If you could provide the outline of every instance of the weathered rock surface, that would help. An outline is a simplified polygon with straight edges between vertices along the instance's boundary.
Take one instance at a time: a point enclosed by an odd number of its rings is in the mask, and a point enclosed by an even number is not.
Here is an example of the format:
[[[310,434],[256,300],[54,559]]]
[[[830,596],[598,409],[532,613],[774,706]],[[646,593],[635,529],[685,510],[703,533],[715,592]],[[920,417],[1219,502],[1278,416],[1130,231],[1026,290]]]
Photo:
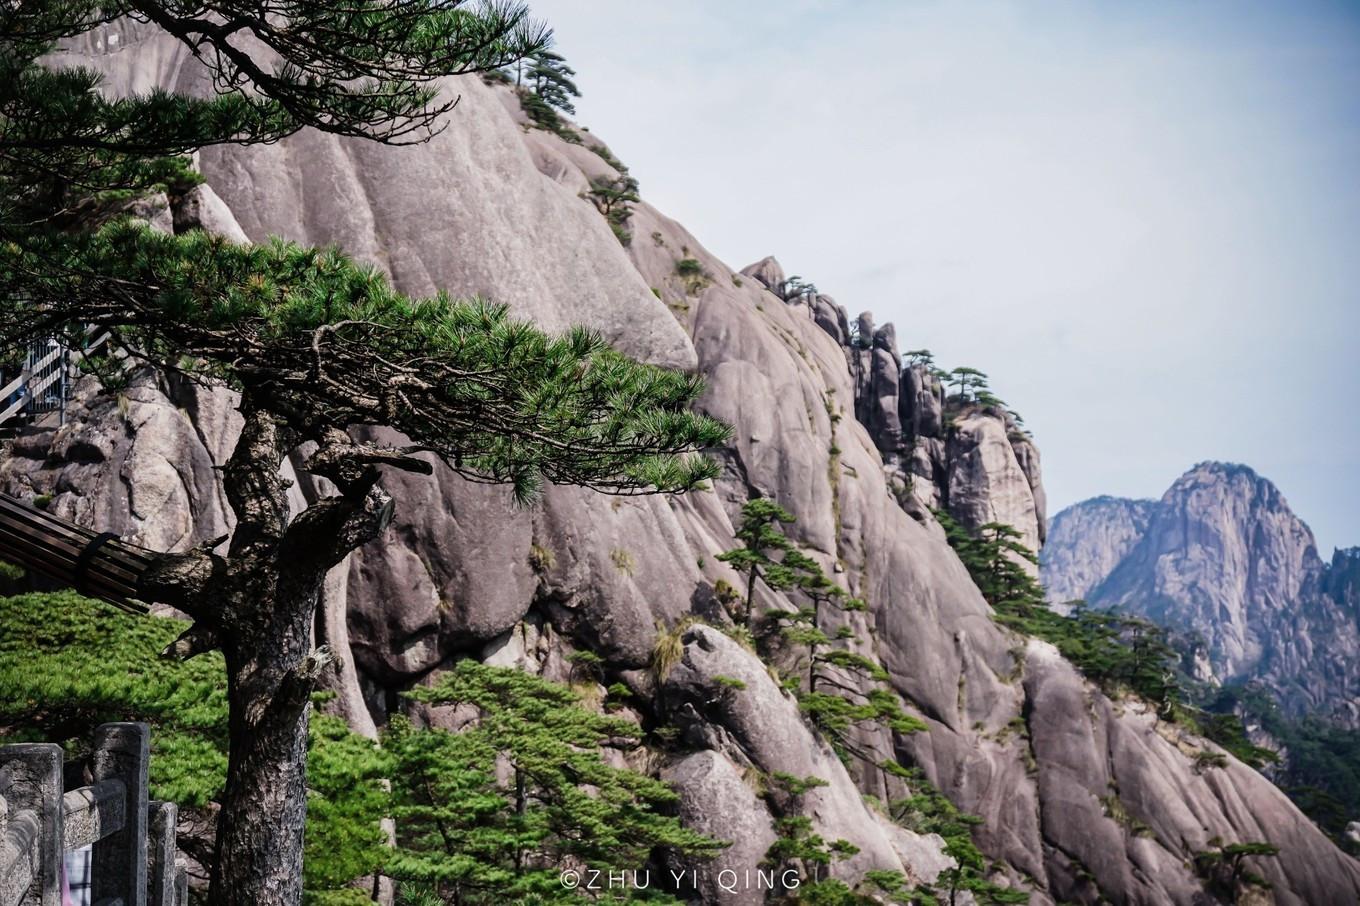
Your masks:
[[[941,438],[944,433],[943,423],[944,391],[940,378],[930,372],[925,365],[917,363],[909,366],[903,371],[903,378],[906,383],[903,389],[900,412],[904,430],[911,436],[919,438]]]
[[[777,260],[772,256],[767,256],[761,260],[743,268],[740,273],[758,280],[765,288],[777,294],[781,292],[786,279],[785,272]]]
[[[821,834],[853,840],[862,851],[838,873],[883,866],[929,880],[943,865],[937,841],[888,827],[856,790],[882,790],[877,771],[848,771],[814,736],[754,656],[713,628],[685,629],[681,660],[658,685],[649,668],[658,633],[689,614],[724,621],[712,587],[732,575],[713,555],[733,546],[732,517],[750,495],[772,496],[798,515],[795,535],[871,606],[860,627],[908,708],[928,721],[928,733],[872,735],[857,744],[917,765],[960,806],[985,818],[978,841],[1012,881],[1033,886],[1032,902],[1207,903],[1192,868],[1194,852],[1211,837],[1277,842],[1283,854],[1260,865],[1280,904],[1353,904],[1360,893],[1360,866],[1342,854],[1262,777],[1229,759],[1227,768],[1195,773],[1197,741],[1167,737],[1135,704],[1107,700],[1050,650],[1002,630],[924,509],[908,515],[890,483],[919,458],[908,441],[930,441],[931,492],[948,501],[969,469],[1008,502],[977,512],[1031,520],[1027,537],[1043,538],[1037,459],[1015,439],[1003,415],[981,415],[952,462],[944,424],[929,434],[930,414],[903,430],[903,393],[923,390],[888,374],[896,339],[862,324],[854,331],[826,298],[785,305],[755,279],[740,281],[681,226],[645,204],[635,206],[632,247],[623,250],[591,204],[577,197],[591,172],[609,166],[587,149],[523,127],[503,93],[466,78],[450,85],[463,96],[447,131],[430,146],[396,150],[305,134],[264,149],[222,149],[203,156],[203,169],[253,240],[274,232],[304,242],[335,242],[387,270],[407,292],[486,292],[549,328],[587,322],[632,354],[700,370],[709,383],[702,406],[735,427],[713,490],[682,497],[613,501],[571,489],[552,489],[529,511],[510,508],[503,493],[440,474],[433,480],[384,479],[402,503],[389,536],[349,557],[331,576],[317,634],[354,657],[337,705],[359,727],[381,724],[401,689],[429,679],[454,657],[473,653],[556,675],[570,650],[588,647],[604,656],[607,670],[687,727],[682,745],[660,754],[686,808],[702,813],[717,837],[761,839],[769,811],[724,812],[708,805],[712,784],[733,791],[745,765],[823,777],[807,808]],[[227,520],[216,488],[195,480],[223,461],[232,431],[224,393],[179,413],[174,389],[147,383],[144,404],[156,417],[121,424],[115,400],[94,398],[66,429],[22,438],[0,467],[6,487],[52,492],[63,513],[170,547],[212,537]],[[140,27],[128,26],[112,55],[86,41],[82,60],[108,72],[113,89],[197,85],[182,48]],[[712,280],[699,287],[676,275],[677,260],[696,257]],[[58,452],[78,433],[105,455],[89,462]],[[145,470],[149,503],[132,505],[122,481],[141,482]],[[140,444],[152,466],[121,468]],[[300,481],[298,505],[326,489]],[[718,674],[742,679],[744,691],[715,682]],[[184,479],[177,492],[157,457]]]
[[[1069,507],[1054,517],[1047,545],[1041,554],[1042,568],[1041,572],[1048,600],[1056,605],[1090,596],[1094,591],[1143,537],[1157,502],[1149,500],[1133,500],[1102,496]]]
[[[235,522],[212,467],[224,461],[242,425],[230,393],[208,391],[179,381],[157,382],[142,374],[116,395],[100,394],[91,378],[79,382],[74,417],[64,425],[35,429],[12,441],[0,463],[0,484],[22,497],[44,499],[49,510],[57,516],[117,533],[132,542],[155,550],[180,551],[227,533]]]
[[[732,845],[706,865],[702,874],[695,872],[697,893],[707,902],[733,906],[765,903],[766,894],[759,884],[735,883],[719,886],[719,876],[730,871],[733,878],[747,879],[752,866],[758,865],[776,838],[769,813],[741,772],[731,761],[711,749],[705,749],[685,757],[662,772],[662,778],[682,791],[679,815],[687,827],[715,836],[730,835]],[[683,877],[687,867],[682,865],[676,869]]]
[[[1004,419],[978,412],[972,412],[959,419],[950,432],[945,447],[947,478],[946,504],[950,513],[971,529],[992,522],[1009,524],[1021,532],[1021,542],[1032,551],[1038,551],[1042,543],[1043,524],[1029,476],[1021,465]],[[1032,468],[1037,467],[1037,455],[1029,459]],[[1034,450],[1026,440],[1023,448]]]
[[[832,867],[832,873],[853,879],[871,868],[887,868],[914,875],[912,868],[900,864],[891,834],[865,809],[860,793],[831,748],[808,729],[798,715],[798,703],[776,683],[760,659],[712,627],[697,625],[685,632],[683,657],[660,682],[659,696],[662,708],[692,743],[758,769],[762,777],[780,773],[799,778],[818,777],[827,783],[802,795],[790,809],[814,817],[826,840],[846,839],[860,849],[853,857]],[[742,683],[740,689],[716,681],[719,676]]]
[[[1355,557],[1338,550],[1330,567],[1319,558],[1310,529],[1293,513],[1275,485],[1243,466],[1209,462],[1200,464],[1179,478],[1158,502],[1102,498],[1078,504],[1056,517],[1054,536],[1043,554],[1043,577],[1052,600],[1083,596],[1091,605],[1117,607],[1203,637],[1214,676],[1221,681],[1251,679],[1265,680],[1291,714],[1322,712],[1354,725],[1360,718],[1360,628],[1355,605]]]

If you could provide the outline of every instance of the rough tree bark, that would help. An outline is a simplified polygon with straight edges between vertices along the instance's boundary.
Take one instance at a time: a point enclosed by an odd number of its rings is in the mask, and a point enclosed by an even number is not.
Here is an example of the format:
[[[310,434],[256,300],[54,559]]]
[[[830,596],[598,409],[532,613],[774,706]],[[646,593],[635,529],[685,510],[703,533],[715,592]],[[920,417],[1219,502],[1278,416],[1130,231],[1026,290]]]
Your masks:
[[[144,578],[141,590],[145,600],[170,604],[188,613],[195,622],[165,653],[184,658],[219,647],[226,656],[230,749],[208,897],[209,906],[296,906],[301,901],[303,837],[306,806],[306,745],[311,695],[332,659],[326,649],[312,649],[312,627],[325,573],[351,551],[381,535],[392,515],[392,500],[376,486],[379,464],[428,474],[431,465],[396,450],[357,442],[339,430],[325,433],[316,453],[304,464],[307,471],[327,478],[341,491],[289,519],[286,481],[278,474],[283,461],[300,439],[247,391],[240,406],[245,419],[241,437],[222,473],[225,493],[238,520],[225,558],[208,547],[160,558]]]

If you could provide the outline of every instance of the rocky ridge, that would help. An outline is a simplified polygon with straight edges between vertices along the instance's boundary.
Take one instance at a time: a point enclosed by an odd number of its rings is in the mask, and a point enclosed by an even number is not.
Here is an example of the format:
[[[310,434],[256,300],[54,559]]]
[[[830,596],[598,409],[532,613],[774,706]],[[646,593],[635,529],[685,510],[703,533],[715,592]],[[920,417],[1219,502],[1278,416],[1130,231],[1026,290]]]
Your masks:
[[[1330,564],[1320,558],[1310,529],[1291,510],[1277,487],[1245,466],[1206,461],[1179,477],[1158,502],[1097,498],[1066,509],[1054,519],[1052,536],[1042,555],[1042,577],[1053,601],[1083,598],[1092,606],[1123,609],[1203,639],[1213,681],[1260,680],[1275,691],[1288,714],[1320,713],[1352,726],[1360,725],[1360,619],[1355,590],[1360,561],[1353,549],[1336,551]]]
[[[784,269],[774,257],[767,257],[741,270],[808,316],[837,342],[845,356],[854,387],[854,415],[870,436],[883,461],[885,473],[907,511],[923,523],[930,524],[929,510],[942,508],[971,531],[991,521],[1009,524],[1020,532],[1020,539],[1032,552],[1040,550],[1046,535],[1046,507],[1038,448],[1003,406],[965,405],[948,397],[939,377],[924,363],[903,364],[893,323],[876,326],[872,312],[863,312],[852,322],[832,297],[815,291],[788,293]]]
[[[199,166],[250,240],[276,234],[311,243],[334,242],[385,269],[404,292],[486,293],[550,328],[584,322],[636,357],[699,370],[709,380],[703,407],[736,428],[714,489],[680,498],[611,500],[570,488],[550,488],[536,507],[520,512],[501,490],[470,485],[441,470],[432,480],[395,475],[384,481],[401,505],[389,537],[355,554],[332,573],[316,634],[347,656],[334,707],[370,734],[395,706],[399,689],[429,680],[455,657],[472,655],[565,679],[570,652],[589,647],[653,709],[642,717],[684,728],[680,745],[654,755],[681,795],[682,811],[709,833],[741,842],[731,859],[754,859],[772,821],[768,804],[738,787],[747,770],[817,773],[829,782],[809,810],[821,832],[853,841],[861,853],[835,870],[850,878],[873,866],[929,881],[943,864],[938,840],[892,825],[860,793],[884,794],[878,772],[848,771],[814,735],[753,654],[699,623],[681,630],[682,659],[664,678],[649,668],[657,636],[693,614],[723,619],[713,588],[730,574],[712,555],[733,546],[732,517],[750,495],[772,496],[797,514],[796,534],[871,610],[853,618],[908,707],[930,725],[926,733],[860,740],[861,745],[919,766],[958,805],[983,817],[978,842],[1011,882],[1033,890],[1032,902],[1210,903],[1192,864],[1211,839],[1272,841],[1282,853],[1260,865],[1279,904],[1350,904],[1360,892],[1360,867],[1338,850],[1262,776],[1228,757],[1225,768],[1197,771],[1195,754],[1213,746],[1160,723],[1137,702],[1107,699],[1048,646],[1001,629],[928,514],[904,505],[891,477],[926,473],[907,437],[946,442],[931,413],[938,391],[908,370],[906,408],[892,337],[876,327],[863,347],[826,330],[829,307],[787,304],[754,279],[741,280],[682,227],[645,203],[634,208],[631,246],[623,248],[587,200],[589,178],[616,172],[586,145],[527,128],[512,94],[466,78],[448,86],[463,97],[450,128],[426,146],[398,151],[307,133],[269,147],[205,151]],[[0,462],[0,481],[9,491],[50,496],[52,510],[162,549],[183,548],[231,528],[211,467],[223,461],[237,429],[230,396],[140,377],[119,395],[82,388],[85,412],[17,441]],[[930,481],[910,484],[913,498],[975,499],[991,520],[1026,510],[1021,485],[1028,487],[1035,540],[1042,534],[1036,458],[1017,453],[1004,427],[979,424],[952,466],[928,452]],[[143,26],[117,23],[119,51],[109,54],[108,29],[69,51],[108,74],[109,90],[206,88],[181,45]],[[742,695],[723,697],[718,673],[750,679]],[[709,902],[748,902],[750,895],[706,891]],[[701,263],[702,280],[676,272],[685,257]],[[326,492],[305,481],[296,486],[300,501]]]

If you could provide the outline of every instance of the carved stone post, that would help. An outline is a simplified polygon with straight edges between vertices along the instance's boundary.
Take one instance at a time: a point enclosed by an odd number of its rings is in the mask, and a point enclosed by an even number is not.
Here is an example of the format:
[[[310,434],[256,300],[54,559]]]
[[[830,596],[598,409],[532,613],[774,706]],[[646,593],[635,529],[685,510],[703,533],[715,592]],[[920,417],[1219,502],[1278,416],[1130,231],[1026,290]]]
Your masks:
[[[170,802],[153,801],[149,804],[148,857],[148,895],[147,906],[176,906],[176,838],[177,806]]]
[[[61,746],[50,744],[17,744],[0,748],[0,773],[6,778],[5,789],[0,791],[6,806],[6,823],[14,825],[0,835],[0,850],[9,850],[4,841],[11,836],[24,847],[22,851],[0,853],[0,874],[0,901],[15,902],[11,885],[23,887],[25,891],[17,901],[20,906],[61,906],[61,874],[63,861],[62,797],[63,757]]]
[[[95,731],[90,766],[93,783],[114,779],[123,781],[127,791],[126,820],[121,830],[99,841],[93,848],[92,879],[92,903],[107,899],[119,899],[126,906],[142,906],[146,903],[147,885],[147,864],[149,728],[145,723],[112,723],[102,725]]]

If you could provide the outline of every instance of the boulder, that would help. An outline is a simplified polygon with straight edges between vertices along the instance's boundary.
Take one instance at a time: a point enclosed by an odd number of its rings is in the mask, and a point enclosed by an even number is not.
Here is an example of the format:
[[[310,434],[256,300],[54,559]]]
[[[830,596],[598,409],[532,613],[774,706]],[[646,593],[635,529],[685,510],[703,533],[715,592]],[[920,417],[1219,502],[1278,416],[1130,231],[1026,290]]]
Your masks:
[[[714,859],[694,862],[673,858],[667,868],[683,879],[696,879],[695,891],[703,902],[731,906],[757,906],[766,902],[766,894],[759,883],[748,883],[753,867],[761,864],[776,838],[771,817],[740,769],[724,756],[711,750],[703,750],[686,756],[662,771],[661,777],[674,787],[679,796],[679,816],[686,826],[730,845]],[[735,881],[730,884],[719,885],[719,878],[725,873]]]
[[[229,208],[206,183],[194,187],[177,199],[173,207],[173,220],[175,233],[181,233],[196,229],[242,244],[250,241]]]
[[[784,270],[777,260],[772,256],[768,256],[740,270],[741,275],[750,277],[758,281],[764,287],[777,295],[781,294],[786,278]]]

